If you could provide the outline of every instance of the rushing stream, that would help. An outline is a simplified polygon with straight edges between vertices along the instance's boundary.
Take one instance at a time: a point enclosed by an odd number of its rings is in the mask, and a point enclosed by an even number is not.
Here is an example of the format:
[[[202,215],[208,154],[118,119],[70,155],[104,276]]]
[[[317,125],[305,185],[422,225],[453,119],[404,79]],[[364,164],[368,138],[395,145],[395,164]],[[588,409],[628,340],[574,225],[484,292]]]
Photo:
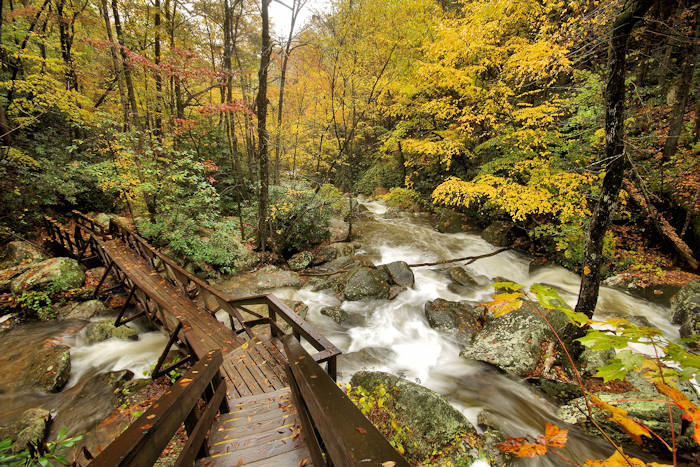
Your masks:
[[[578,276],[558,266],[543,266],[530,273],[531,258],[513,251],[503,253],[476,261],[466,268],[479,280],[480,286],[458,293],[449,290],[450,279],[436,267],[414,268],[415,286],[401,293],[393,301],[381,300],[342,303],[342,308],[350,314],[352,325],[341,326],[319,312],[324,306],[337,305],[338,301],[334,296],[304,288],[300,290],[279,290],[274,292],[286,298],[304,301],[310,308],[307,319],[344,352],[338,361],[339,379],[345,381],[360,369],[385,371],[417,382],[444,395],[475,424],[478,412],[485,408],[493,415],[503,432],[510,436],[536,435],[542,432],[547,421],[565,425],[555,419],[556,407],[544,400],[522,383],[503,375],[490,366],[459,357],[459,348],[448,337],[429,327],[424,314],[424,303],[437,298],[458,301],[463,300],[475,304],[486,301],[493,293],[492,283],[498,277],[527,285],[541,283],[556,288],[567,302],[574,306],[579,286]],[[371,218],[358,224],[358,236],[364,253],[377,265],[401,260],[410,263],[428,262],[487,253],[496,249],[478,235],[467,233],[445,234],[437,232],[424,215],[403,213],[385,219],[386,205],[376,201],[364,201],[364,205],[370,210]],[[669,311],[664,307],[629,295],[621,291],[603,287],[595,316],[600,318],[612,316],[645,319],[661,329],[672,339],[678,339],[678,330],[668,322]],[[571,429],[569,443],[561,453],[582,463],[585,458],[603,458],[610,454],[609,446],[575,429]],[[561,459],[546,456],[534,461],[528,458],[526,465],[561,465]]]

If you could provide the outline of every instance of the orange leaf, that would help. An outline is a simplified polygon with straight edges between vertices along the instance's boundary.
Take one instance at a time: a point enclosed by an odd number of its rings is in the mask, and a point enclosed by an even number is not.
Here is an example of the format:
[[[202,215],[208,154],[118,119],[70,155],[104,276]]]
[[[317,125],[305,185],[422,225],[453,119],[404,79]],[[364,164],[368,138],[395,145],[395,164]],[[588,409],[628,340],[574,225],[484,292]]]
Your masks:
[[[519,457],[524,457],[533,458],[545,454],[547,451],[547,447],[542,444],[529,442],[527,438],[523,437],[514,438],[510,437],[502,443],[496,444],[497,448],[505,452],[511,453]]]
[[[584,467],[659,467],[672,467],[666,464],[660,464],[654,462],[647,464],[642,460],[625,455],[616,450],[608,459],[602,460],[587,460],[583,466]]]
[[[684,413],[683,418],[695,424],[693,439],[700,445],[700,409],[687,399],[685,395],[676,389],[669,386],[663,383],[657,382],[654,384],[660,392],[670,398]]]
[[[363,428],[359,427],[354,428],[361,434],[366,434],[367,432],[367,430]]]
[[[545,435],[544,436],[546,446],[557,448],[562,448],[566,445],[568,437],[568,430],[564,430],[555,425],[548,423],[546,423]]]
[[[596,396],[591,394],[590,398],[593,403],[600,408],[612,414],[608,419],[622,428],[637,444],[642,444],[641,436],[652,438],[647,427],[631,418],[626,416],[628,412],[625,410],[611,405],[604,402]]]
[[[307,457],[299,462],[298,467],[302,467],[306,466],[309,462],[309,460]]]
[[[494,295],[493,300],[490,302],[484,304],[488,311],[494,314],[495,317],[499,317],[519,309],[523,303],[520,299],[522,295],[521,292],[515,292],[513,293],[505,293]]]
[[[396,463],[395,461],[386,461],[381,464],[382,467],[395,467]]]

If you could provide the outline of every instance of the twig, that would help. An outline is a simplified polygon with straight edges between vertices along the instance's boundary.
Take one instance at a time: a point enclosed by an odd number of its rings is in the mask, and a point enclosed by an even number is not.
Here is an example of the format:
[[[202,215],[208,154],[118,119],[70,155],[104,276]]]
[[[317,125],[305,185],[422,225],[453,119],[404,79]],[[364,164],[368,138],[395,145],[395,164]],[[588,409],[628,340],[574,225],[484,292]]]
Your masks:
[[[470,256],[459,258],[446,260],[442,260],[434,262],[419,263],[413,264],[409,264],[408,267],[419,267],[432,266],[450,263],[454,262],[467,261],[466,264],[470,264],[479,259],[488,257],[493,256],[502,252],[513,249],[513,247],[504,247],[489,253],[481,255],[474,256]]]

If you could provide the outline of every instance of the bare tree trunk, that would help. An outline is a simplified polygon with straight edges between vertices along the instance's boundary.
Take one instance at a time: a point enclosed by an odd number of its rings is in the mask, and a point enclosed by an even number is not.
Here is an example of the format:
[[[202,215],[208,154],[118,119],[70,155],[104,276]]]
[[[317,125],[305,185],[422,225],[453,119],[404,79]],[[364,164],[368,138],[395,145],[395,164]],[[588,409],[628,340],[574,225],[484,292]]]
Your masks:
[[[663,154],[663,159],[667,160],[675,154],[680,136],[683,126],[683,119],[688,99],[689,91],[692,84],[692,80],[696,62],[696,44],[700,36],[700,28],[696,26],[700,20],[700,8],[695,13],[695,23],[696,27],[691,43],[686,49],[685,61],[678,90],[678,94],[672,110],[668,136],[665,142]]]
[[[139,119],[133,83],[131,73],[131,67],[128,62],[128,57],[126,52],[124,49],[125,45],[123,32],[119,15],[117,0],[112,0],[111,4],[117,38],[120,48],[126,86],[128,100],[130,107],[132,124],[138,129],[141,127]]]
[[[590,224],[584,252],[582,278],[576,310],[592,318],[597,302],[601,278],[600,274],[604,238],[620,191],[626,166],[624,136],[625,70],[629,36],[634,26],[651,6],[653,0],[629,0],[613,23],[609,48],[607,85],[605,90],[606,120],[605,126],[606,142],[605,160],[609,161],[607,165],[600,196]]]
[[[267,110],[267,85],[268,69],[271,53],[271,45],[269,29],[268,7],[271,0],[261,0],[262,37],[260,65],[258,76],[259,85],[256,100],[256,110],[258,122],[258,153],[260,178],[259,191],[257,243],[258,248],[262,251],[266,250],[267,231],[268,191],[269,176],[268,169],[268,134],[266,126]]]
[[[124,87],[121,76],[122,75],[120,62],[115,47],[116,46],[113,35],[107,2],[107,0],[101,0],[101,9],[104,20],[108,39],[110,43],[110,53],[112,60],[115,76],[117,81],[121,104],[123,110],[124,126],[125,130],[129,125],[129,110]]]
[[[160,0],[155,0],[154,29],[155,29],[154,46],[154,61],[156,65],[155,76],[156,102],[155,127],[156,135],[161,139],[163,132],[163,128],[162,117],[163,113],[162,96],[162,76],[159,67],[161,60],[161,4]]]

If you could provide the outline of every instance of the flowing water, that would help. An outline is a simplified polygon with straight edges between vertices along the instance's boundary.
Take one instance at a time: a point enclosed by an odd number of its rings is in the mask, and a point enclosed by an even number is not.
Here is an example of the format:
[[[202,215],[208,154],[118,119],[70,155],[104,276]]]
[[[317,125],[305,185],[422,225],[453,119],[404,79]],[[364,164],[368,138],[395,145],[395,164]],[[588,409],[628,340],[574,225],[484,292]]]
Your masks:
[[[300,290],[277,290],[277,294],[285,298],[304,301],[310,308],[307,320],[344,352],[338,361],[339,379],[346,382],[353,373],[361,369],[385,371],[419,383],[444,395],[475,424],[477,413],[486,408],[504,433],[510,436],[536,435],[542,432],[547,421],[564,426],[563,422],[555,420],[556,407],[538,396],[524,384],[500,373],[491,366],[459,358],[459,348],[447,336],[429,327],[424,315],[425,302],[439,298],[476,304],[486,301],[493,293],[492,283],[502,278],[526,285],[541,283],[554,287],[569,304],[575,305],[580,277],[558,266],[546,266],[530,271],[531,258],[514,251],[506,252],[479,260],[466,267],[481,286],[457,291],[450,290],[450,278],[436,267],[414,268],[415,286],[401,293],[393,301],[381,300],[342,303],[342,308],[350,314],[352,324],[341,326],[319,312],[322,307],[340,304],[334,296],[304,288]],[[436,231],[425,215],[404,213],[386,218],[386,205],[376,201],[363,201],[370,213],[370,218],[358,223],[358,235],[362,250],[377,265],[401,260],[411,264],[484,254],[496,249],[478,235],[470,233],[443,234]],[[669,311],[666,307],[637,298],[618,290],[602,287],[595,317],[603,318],[613,316],[647,320],[664,331],[668,338],[678,339],[678,330],[668,322]],[[585,458],[606,458],[612,450],[607,445],[572,427],[567,447],[561,453],[582,463]],[[535,460],[528,460],[527,465],[562,465],[562,460],[548,455]]]

